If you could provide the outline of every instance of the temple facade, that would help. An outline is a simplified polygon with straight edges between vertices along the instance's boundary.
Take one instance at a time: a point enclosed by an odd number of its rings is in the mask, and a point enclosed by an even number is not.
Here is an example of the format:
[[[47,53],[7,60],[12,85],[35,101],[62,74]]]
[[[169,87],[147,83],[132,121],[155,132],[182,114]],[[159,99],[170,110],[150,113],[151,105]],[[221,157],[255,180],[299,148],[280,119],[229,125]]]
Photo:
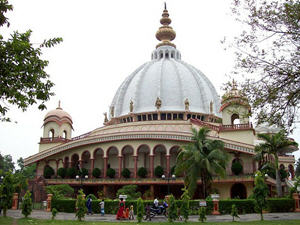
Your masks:
[[[102,191],[106,197],[115,197],[116,190],[124,185],[135,184],[142,193],[148,192],[153,196],[163,198],[169,191],[179,198],[184,182],[181,176],[171,179],[181,146],[191,142],[192,128],[210,127],[209,138],[223,141],[230,158],[226,171],[227,176],[223,178],[213,177],[212,189],[219,194],[221,199],[234,198],[247,198],[252,192],[254,184],[254,175],[259,165],[254,159],[255,152],[254,147],[262,141],[257,138],[257,133],[274,133],[279,131],[276,127],[261,126],[254,128],[249,120],[251,109],[246,97],[242,95],[233,81],[231,90],[227,92],[220,98],[212,83],[201,71],[181,60],[181,54],[172,41],[176,38],[176,33],[170,25],[171,20],[165,7],[160,21],[161,25],[156,34],[156,38],[160,41],[151,55],[151,60],[138,68],[124,80],[117,91],[109,109],[105,116],[103,126],[80,136],[72,137],[73,123],[72,117],[59,106],[46,114],[43,124],[43,135],[40,140],[38,153],[25,159],[25,165],[37,163],[37,176],[35,182],[44,185],[69,184],[75,188],[83,188],[86,194]],[[292,154],[287,152],[279,157],[281,167],[288,171],[290,177],[294,177],[294,164],[295,160]],[[60,168],[74,168],[79,171],[85,168],[88,172],[87,176],[60,178],[57,173]],[[239,162],[242,166],[242,171],[235,175],[231,168],[233,162]],[[55,172],[51,178],[44,178],[44,167],[51,167]],[[154,171],[158,167],[162,167],[166,179],[156,176]],[[267,182],[271,190],[275,190],[275,180],[268,178]],[[107,177],[107,171],[112,169],[116,172],[114,178]],[[94,168],[100,169],[101,173],[100,177],[93,177]],[[123,177],[122,172],[126,167],[130,172],[130,177]],[[147,175],[139,176],[139,168],[145,168]],[[196,191],[194,198],[201,198],[200,194]],[[199,179],[197,188],[201,189],[201,180]],[[289,152],[297,150],[290,149]]]

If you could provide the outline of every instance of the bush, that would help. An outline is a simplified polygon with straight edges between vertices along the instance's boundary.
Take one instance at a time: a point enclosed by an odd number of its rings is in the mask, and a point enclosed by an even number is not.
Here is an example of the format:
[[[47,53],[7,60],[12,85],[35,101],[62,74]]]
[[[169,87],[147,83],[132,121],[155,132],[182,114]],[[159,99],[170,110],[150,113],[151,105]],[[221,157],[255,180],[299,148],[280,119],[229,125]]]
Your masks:
[[[45,166],[44,171],[44,173],[43,174],[46,179],[50,179],[52,175],[53,176],[55,173],[55,172],[53,168],[49,166]]]
[[[53,221],[56,216],[58,212],[56,208],[52,208],[52,212],[51,210],[52,214],[52,219]]]
[[[90,198],[89,197],[93,200],[98,200],[96,196],[94,194],[90,194],[88,195],[87,195],[86,199]]]
[[[98,168],[94,168],[92,172],[93,177],[98,178],[101,176],[101,170]]]
[[[75,216],[79,219],[77,220],[81,221],[83,217],[84,218],[87,211],[85,200],[84,198],[84,194],[82,190],[80,190],[78,196],[77,195],[76,206],[76,212]]]
[[[57,173],[59,177],[60,176],[61,178],[65,178],[67,173],[67,172],[66,168],[59,168]]]
[[[118,190],[116,195],[118,196],[121,195],[127,195],[127,200],[133,200],[138,198],[141,197],[141,193],[139,192],[137,192],[137,185],[126,185],[124,186]]]
[[[168,205],[169,205],[167,210],[168,212],[168,221],[171,222],[175,221],[177,218],[177,207],[176,205],[174,196],[171,194],[169,197]]]
[[[234,203],[232,206],[231,214],[233,223],[235,221],[235,217],[240,218],[238,214],[238,211]]]
[[[243,169],[243,168],[242,164],[238,161],[237,161],[233,163],[232,164],[232,165],[231,169],[233,173],[233,174],[238,175],[241,173],[242,173]]]
[[[124,168],[122,171],[122,176],[125,178],[130,178],[130,173],[131,173],[129,169],[128,168]]]
[[[252,213],[256,212],[255,211],[254,209],[255,205],[255,200],[251,199],[234,199],[232,200],[220,200],[219,203],[219,210],[221,214],[230,214],[232,210],[232,206],[233,204],[235,205],[237,209],[239,214]]]
[[[142,168],[139,168],[137,173],[139,177],[144,178],[147,176],[147,169],[144,167],[140,167]]]
[[[137,203],[137,219],[140,224],[141,222],[143,217],[144,211],[144,207],[143,200],[140,198],[138,198]]]
[[[171,172],[172,175],[175,174],[175,170],[176,166],[174,165],[173,167],[172,165]]]
[[[115,177],[115,173],[116,173],[114,169],[110,168],[108,168],[107,171],[106,176],[111,177],[109,178],[114,178]]]
[[[46,190],[47,194],[53,194],[53,198],[54,200],[59,199],[63,199],[65,197],[70,197],[74,194],[74,190],[70,185],[66,184],[63,184],[59,185],[52,185],[46,186]]]
[[[204,207],[200,207],[199,210],[199,219],[197,219],[203,223],[207,218],[206,217],[206,208]]]
[[[160,166],[157,166],[155,169],[154,173],[156,177],[161,178],[164,173],[164,169]]]
[[[295,203],[294,199],[282,198],[272,198],[267,200],[267,207],[270,213],[271,212],[289,212],[294,211]]]
[[[24,200],[22,202],[22,207],[21,205],[22,211],[22,213],[25,217],[26,218],[31,214],[32,210],[32,205],[31,194],[28,190],[24,196]]]
[[[51,208],[55,208],[60,212],[74,213],[75,211],[76,200],[74,199],[58,199],[56,200],[52,200],[51,206],[53,207]]]
[[[89,174],[89,173],[88,169],[84,168],[83,168],[79,171],[81,172],[77,175],[81,175],[79,176],[84,177]]]
[[[77,174],[77,170],[76,169],[72,167],[73,168],[68,168],[66,174],[67,177],[71,178],[75,178]]]

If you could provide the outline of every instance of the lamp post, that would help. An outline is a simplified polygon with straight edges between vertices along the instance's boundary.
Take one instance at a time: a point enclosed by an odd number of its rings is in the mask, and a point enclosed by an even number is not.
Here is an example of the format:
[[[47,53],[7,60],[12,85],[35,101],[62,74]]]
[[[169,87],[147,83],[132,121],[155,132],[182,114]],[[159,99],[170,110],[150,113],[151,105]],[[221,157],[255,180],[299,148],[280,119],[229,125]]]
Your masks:
[[[164,175],[163,174],[161,178],[164,180],[167,180],[168,181],[167,186],[168,184],[167,188],[168,186],[168,196],[170,193],[170,180],[175,180],[176,178],[176,176],[174,174],[170,176],[170,175],[169,173],[167,177]]]
[[[80,175],[81,176],[77,175],[76,176],[76,180],[79,181],[80,181],[80,186],[81,190],[83,186],[83,183],[82,185],[83,180],[87,180],[88,179],[88,175],[85,175],[84,177]]]

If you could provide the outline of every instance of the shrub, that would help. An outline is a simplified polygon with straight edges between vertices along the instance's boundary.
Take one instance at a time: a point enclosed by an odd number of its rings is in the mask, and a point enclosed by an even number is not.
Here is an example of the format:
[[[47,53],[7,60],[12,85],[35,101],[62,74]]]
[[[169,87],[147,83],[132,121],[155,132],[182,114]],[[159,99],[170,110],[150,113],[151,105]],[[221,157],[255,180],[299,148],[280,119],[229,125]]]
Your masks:
[[[157,166],[155,169],[154,173],[156,177],[161,178],[161,177],[164,173],[164,169],[160,166]]]
[[[98,168],[94,168],[92,172],[93,177],[98,178],[101,176],[101,170]]]
[[[46,179],[50,179],[55,173],[53,168],[49,166],[45,166],[44,171],[44,173],[43,174]]]
[[[189,217],[189,201],[190,197],[188,191],[188,190],[186,187],[182,189],[183,193],[181,197],[182,201],[180,209],[181,213],[183,216],[185,222],[187,222],[187,221]]]
[[[79,190],[79,193],[77,197],[76,204],[76,212],[75,216],[79,219],[77,220],[81,221],[83,217],[84,218],[87,211],[87,209],[85,205],[85,203],[84,194],[82,190]]]
[[[144,178],[147,176],[147,169],[144,167],[142,167],[138,169],[138,173],[137,171],[139,177]]]
[[[56,216],[58,212],[56,208],[52,208],[52,212],[51,210],[52,214],[52,219],[53,221]]]
[[[89,173],[88,169],[84,168],[83,167],[80,171],[79,175],[82,177],[84,177],[89,174]]]
[[[114,178],[115,177],[115,173],[116,173],[114,169],[110,168],[108,168],[107,171],[106,175],[111,178]]]
[[[124,168],[122,171],[122,176],[125,178],[130,178],[130,173],[131,173],[129,169],[128,168]]]
[[[21,205],[22,211],[22,213],[25,217],[26,218],[31,214],[32,210],[32,205],[31,194],[28,190],[24,196],[24,200],[22,202],[22,207]]]
[[[74,190],[70,185],[66,184],[63,184],[59,185],[50,185],[46,187],[46,190],[47,194],[53,194],[53,198],[54,200],[59,199],[63,199],[65,197],[70,197],[74,194]]]
[[[143,217],[144,211],[144,207],[143,200],[140,198],[138,198],[137,203],[137,219],[140,224],[141,222]]]
[[[177,218],[177,209],[174,196],[172,194],[169,196],[169,200],[168,204],[169,204],[167,211],[168,209],[168,221],[171,222],[175,221]]]
[[[172,175],[175,174],[175,170],[176,166],[174,165],[173,167],[172,165],[171,172]]]
[[[206,217],[206,208],[204,207],[200,207],[199,210],[199,219],[197,219],[203,223],[207,218]]]
[[[294,199],[282,198],[272,198],[267,200],[267,207],[270,212],[289,212],[294,211],[295,203]]]
[[[254,199],[231,199],[229,200],[220,200],[219,203],[219,210],[221,214],[230,214],[232,209],[232,208],[233,203],[235,205],[237,209],[239,214],[252,213],[254,213],[255,212],[254,207],[255,207],[255,203]]]
[[[73,168],[68,168],[66,173],[67,177],[71,178],[75,178],[77,174],[77,170],[76,169],[72,167]]]
[[[56,199],[58,200],[53,200],[51,204],[52,208],[55,208],[60,212],[74,213],[75,212],[76,200],[74,199]]]
[[[57,173],[59,177],[60,176],[61,178],[65,178],[67,173],[67,172],[66,168],[59,168]]]
[[[234,203],[232,206],[231,214],[233,223],[235,221],[235,217],[240,218],[238,214],[238,211]]]
[[[237,161],[233,163],[232,162],[232,166],[231,168],[232,172],[236,175],[239,175],[241,172],[242,174],[243,168],[242,164],[238,161]]]
[[[127,200],[131,200],[136,199],[140,197],[141,197],[141,193],[139,192],[137,192],[137,185],[126,185],[124,186],[117,191],[117,196],[122,195],[127,195]]]
[[[86,199],[90,198],[89,197],[93,200],[98,200],[96,196],[94,194],[90,194],[88,195],[87,195]]]

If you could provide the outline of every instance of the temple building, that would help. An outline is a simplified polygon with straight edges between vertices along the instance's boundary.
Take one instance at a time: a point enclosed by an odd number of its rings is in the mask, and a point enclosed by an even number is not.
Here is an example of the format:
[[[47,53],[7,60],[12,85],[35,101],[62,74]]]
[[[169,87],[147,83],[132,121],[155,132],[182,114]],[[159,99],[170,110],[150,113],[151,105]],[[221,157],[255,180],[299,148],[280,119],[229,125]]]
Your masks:
[[[219,193],[221,199],[234,198],[247,198],[252,192],[254,184],[254,174],[258,167],[258,162],[254,160],[254,146],[261,142],[257,137],[257,133],[273,133],[278,131],[276,127],[261,126],[254,128],[249,120],[251,109],[246,97],[242,95],[234,81],[231,89],[220,98],[213,84],[202,72],[193,66],[183,61],[181,53],[172,41],[177,37],[171,25],[168,11],[165,7],[160,21],[161,25],[156,33],[156,38],[160,41],[151,55],[151,60],[138,67],[134,72],[125,79],[116,92],[102,126],[80,136],[72,137],[73,123],[71,115],[63,110],[60,103],[57,108],[47,113],[43,123],[43,135],[40,140],[39,147],[39,152],[25,159],[25,165],[37,163],[37,176],[34,182],[42,188],[37,188],[36,199],[44,185],[69,184],[75,188],[83,188],[86,194],[91,193],[96,194],[99,190],[103,191],[105,196],[113,198],[120,187],[130,184],[135,184],[142,193],[148,192],[155,196],[162,198],[167,194],[168,184],[171,193],[179,197],[184,183],[183,178],[179,176],[174,179],[163,179],[155,174],[155,169],[160,166],[166,178],[171,177],[180,147],[191,141],[192,133],[192,128],[210,127],[209,138],[223,141],[230,158],[226,171],[227,176],[223,178],[217,177],[213,178],[212,188]],[[292,178],[294,174],[294,156],[290,153],[297,149],[290,149],[288,153],[280,155],[279,159],[281,167],[288,171]],[[57,173],[60,168],[74,168],[78,170],[86,169],[88,175],[80,178],[70,177],[61,178]],[[238,175],[231,170],[233,162],[238,162],[242,165],[242,169]],[[47,166],[53,168],[54,174],[49,178],[44,178],[44,170]],[[267,182],[271,190],[275,190],[275,180],[268,177]],[[100,177],[93,177],[93,172],[95,168],[101,169]],[[115,170],[114,178],[106,176],[108,170]],[[127,168],[131,173],[125,178],[122,172]],[[143,176],[138,172],[142,168],[148,172]],[[200,193],[196,191],[194,198],[201,198]],[[201,180],[199,179],[197,188],[201,189]]]

